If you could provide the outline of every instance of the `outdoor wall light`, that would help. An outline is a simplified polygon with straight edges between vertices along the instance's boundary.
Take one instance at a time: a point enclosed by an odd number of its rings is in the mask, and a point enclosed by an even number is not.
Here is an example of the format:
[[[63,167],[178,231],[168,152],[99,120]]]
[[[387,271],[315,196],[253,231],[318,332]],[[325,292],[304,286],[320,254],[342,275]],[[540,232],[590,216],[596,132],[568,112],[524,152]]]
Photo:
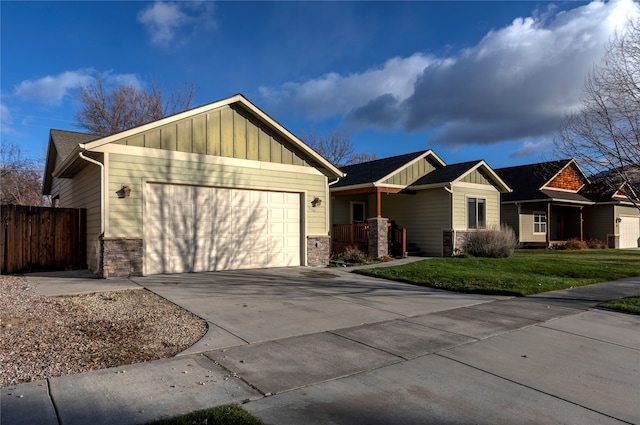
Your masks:
[[[322,201],[319,197],[315,197],[311,202],[312,207],[316,207],[321,205]]]
[[[617,217],[615,221],[617,223],[621,223],[622,219],[619,217]]]
[[[130,196],[131,188],[127,185],[122,185],[121,189],[115,192],[117,194],[118,198],[125,198]]]

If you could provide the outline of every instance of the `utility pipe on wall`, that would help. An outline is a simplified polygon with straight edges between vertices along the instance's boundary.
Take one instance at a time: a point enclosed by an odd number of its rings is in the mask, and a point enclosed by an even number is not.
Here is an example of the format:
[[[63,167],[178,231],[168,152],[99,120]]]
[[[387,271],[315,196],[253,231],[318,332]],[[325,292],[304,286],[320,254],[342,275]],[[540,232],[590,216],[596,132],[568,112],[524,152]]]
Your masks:
[[[105,204],[104,169],[104,164],[96,160],[85,156],[81,150],[79,153],[79,157],[86,161],[100,166],[101,171],[100,174],[100,188],[101,210],[101,235],[104,236],[105,230]],[[85,145],[80,143],[80,149],[85,150]]]

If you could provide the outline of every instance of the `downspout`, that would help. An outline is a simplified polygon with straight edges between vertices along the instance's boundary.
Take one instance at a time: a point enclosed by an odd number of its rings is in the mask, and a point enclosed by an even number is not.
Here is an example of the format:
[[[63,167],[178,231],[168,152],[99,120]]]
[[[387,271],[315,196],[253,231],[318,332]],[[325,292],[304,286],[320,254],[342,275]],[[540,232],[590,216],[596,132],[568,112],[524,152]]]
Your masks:
[[[455,231],[453,228],[453,198],[454,194],[451,186],[443,185],[444,190],[450,194],[449,201],[449,214],[448,212],[449,226],[452,236],[452,253],[456,254],[455,253],[456,247],[456,238]],[[443,245],[443,251],[444,247]],[[444,255],[444,250],[443,254]]]
[[[105,205],[104,170],[104,164],[100,162],[89,157],[84,156],[83,152],[81,151],[85,149],[85,144],[80,144],[79,146],[81,150],[79,153],[79,157],[84,160],[97,165],[100,166],[101,171],[100,176],[100,188],[101,210],[101,234],[104,238],[105,228]]]
[[[330,200],[331,195],[330,190],[329,188],[340,181],[340,177],[337,177],[336,180],[328,183],[326,193],[327,206],[326,207],[327,209],[325,222],[326,222],[327,235],[328,233],[332,238],[331,229],[332,231],[331,214],[331,198]]]

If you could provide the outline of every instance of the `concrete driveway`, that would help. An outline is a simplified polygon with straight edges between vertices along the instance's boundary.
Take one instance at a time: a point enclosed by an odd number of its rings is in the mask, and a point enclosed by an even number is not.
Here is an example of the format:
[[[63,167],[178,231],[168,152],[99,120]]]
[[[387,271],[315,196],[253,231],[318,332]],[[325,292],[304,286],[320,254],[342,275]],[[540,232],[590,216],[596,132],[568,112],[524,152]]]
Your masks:
[[[458,308],[487,302],[502,298],[467,294],[457,294],[430,288],[425,288],[356,275],[340,269],[318,269],[299,267],[240,271],[154,276],[131,279],[136,283],[205,319],[210,327],[207,336],[185,353],[199,352],[296,336],[409,317],[420,314]]]
[[[131,280],[208,320],[209,332],[198,344],[175,358],[129,366],[105,370],[50,379],[45,386],[34,383],[3,390],[1,424],[35,423],[40,424],[136,424],[165,415],[177,414],[237,401],[268,424],[541,424],[556,423],[609,424],[640,423],[640,317],[592,309],[600,302],[621,296],[640,293],[640,277],[522,298],[492,297],[453,293],[353,275],[339,269],[290,268],[144,277]]]

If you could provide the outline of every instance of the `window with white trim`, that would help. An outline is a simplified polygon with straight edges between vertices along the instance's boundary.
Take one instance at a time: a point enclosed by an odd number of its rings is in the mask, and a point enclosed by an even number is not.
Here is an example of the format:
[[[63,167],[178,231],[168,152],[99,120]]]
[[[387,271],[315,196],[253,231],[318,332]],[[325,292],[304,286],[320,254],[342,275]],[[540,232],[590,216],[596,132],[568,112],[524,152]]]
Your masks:
[[[486,229],[486,199],[473,197],[467,197],[467,203],[468,229]]]
[[[533,216],[534,220],[534,227],[533,232],[536,233],[545,233],[546,235],[547,229],[547,217],[546,213],[542,212],[534,212]]]

